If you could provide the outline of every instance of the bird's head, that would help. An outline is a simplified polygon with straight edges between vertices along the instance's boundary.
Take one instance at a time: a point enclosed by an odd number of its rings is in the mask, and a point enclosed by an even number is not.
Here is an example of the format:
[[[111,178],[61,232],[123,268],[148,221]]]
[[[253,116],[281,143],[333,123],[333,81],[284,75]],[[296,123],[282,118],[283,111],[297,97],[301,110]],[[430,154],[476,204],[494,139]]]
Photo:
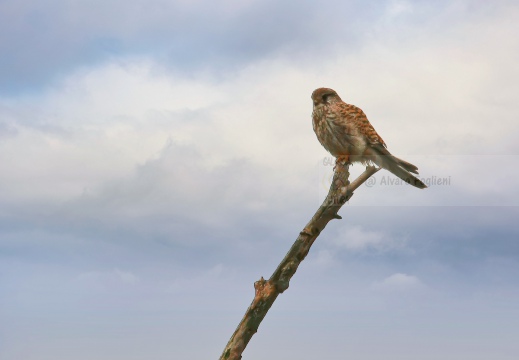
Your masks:
[[[337,93],[333,89],[327,88],[319,88],[315,90],[314,90],[311,97],[315,108],[315,106],[317,106],[321,104],[326,104],[331,102],[332,101],[341,100],[341,99]]]

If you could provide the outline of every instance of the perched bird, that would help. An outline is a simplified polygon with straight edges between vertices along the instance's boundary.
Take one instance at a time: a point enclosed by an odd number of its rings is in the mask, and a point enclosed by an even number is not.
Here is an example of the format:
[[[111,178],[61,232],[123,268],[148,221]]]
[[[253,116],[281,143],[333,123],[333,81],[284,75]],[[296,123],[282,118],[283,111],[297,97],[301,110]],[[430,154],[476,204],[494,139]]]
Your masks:
[[[339,160],[344,160],[349,163],[360,162],[365,165],[374,164],[389,171],[404,181],[418,188],[422,189],[427,187],[423,182],[410,173],[418,174],[418,168],[414,165],[392,155],[386,148],[386,144],[371,125],[363,111],[356,106],[344,103],[334,89],[326,88],[319,88],[312,92],[313,108],[313,128],[319,141],[327,151]]]

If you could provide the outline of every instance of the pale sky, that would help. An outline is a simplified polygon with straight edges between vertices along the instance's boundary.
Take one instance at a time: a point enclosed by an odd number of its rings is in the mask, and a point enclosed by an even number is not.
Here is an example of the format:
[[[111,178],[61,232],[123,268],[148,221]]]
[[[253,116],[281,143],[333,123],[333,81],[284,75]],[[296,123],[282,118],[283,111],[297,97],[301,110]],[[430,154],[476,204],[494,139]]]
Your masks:
[[[415,164],[430,187],[424,191],[396,183],[396,178],[384,170],[376,174],[373,186],[362,186],[340,212],[344,219],[330,222],[295,275],[288,290],[279,297],[244,353],[244,360],[326,359],[515,360],[519,355],[519,192],[517,185],[519,114],[519,3],[512,1],[328,1],[168,1],[160,0],[48,1],[4,0],[0,2],[0,302],[0,360],[51,360],[217,359],[253,297],[253,283],[262,276],[268,278],[319,205],[329,185],[330,159],[315,137],[311,123],[311,92],[318,87],[333,87],[345,101],[361,107],[394,154]],[[352,174],[360,174],[363,166],[354,164]]]

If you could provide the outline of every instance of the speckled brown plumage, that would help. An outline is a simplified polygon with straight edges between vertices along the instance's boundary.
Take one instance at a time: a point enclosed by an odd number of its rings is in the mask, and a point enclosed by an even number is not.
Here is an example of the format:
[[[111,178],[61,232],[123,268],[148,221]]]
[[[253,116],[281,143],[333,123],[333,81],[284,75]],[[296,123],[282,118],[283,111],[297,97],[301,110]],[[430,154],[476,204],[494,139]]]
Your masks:
[[[313,127],[318,139],[325,149],[338,158],[343,158],[350,162],[360,162],[367,165],[373,163],[388,170],[406,182],[418,188],[425,188],[426,185],[410,173],[418,174],[417,167],[390,154],[384,141],[372,126],[364,112],[356,106],[343,102],[339,96],[334,90],[327,88],[319,88],[312,93],[313,107]]]

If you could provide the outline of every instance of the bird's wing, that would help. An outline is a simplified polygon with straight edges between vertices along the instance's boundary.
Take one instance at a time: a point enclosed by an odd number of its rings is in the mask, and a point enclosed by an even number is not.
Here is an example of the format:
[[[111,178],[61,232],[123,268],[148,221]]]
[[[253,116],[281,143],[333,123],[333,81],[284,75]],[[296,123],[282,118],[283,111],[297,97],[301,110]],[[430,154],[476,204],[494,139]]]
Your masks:
[[[363,136],[365,136],[371,145],[375,145],[379,144],[383,146],[383,147],[387,147],[381,136],[379,135],[369,121],[365,113],[359,108],[353,105],[345,103],[341,103],[339,107],[339,111],[342,118],[346,119],[354,125]]]

